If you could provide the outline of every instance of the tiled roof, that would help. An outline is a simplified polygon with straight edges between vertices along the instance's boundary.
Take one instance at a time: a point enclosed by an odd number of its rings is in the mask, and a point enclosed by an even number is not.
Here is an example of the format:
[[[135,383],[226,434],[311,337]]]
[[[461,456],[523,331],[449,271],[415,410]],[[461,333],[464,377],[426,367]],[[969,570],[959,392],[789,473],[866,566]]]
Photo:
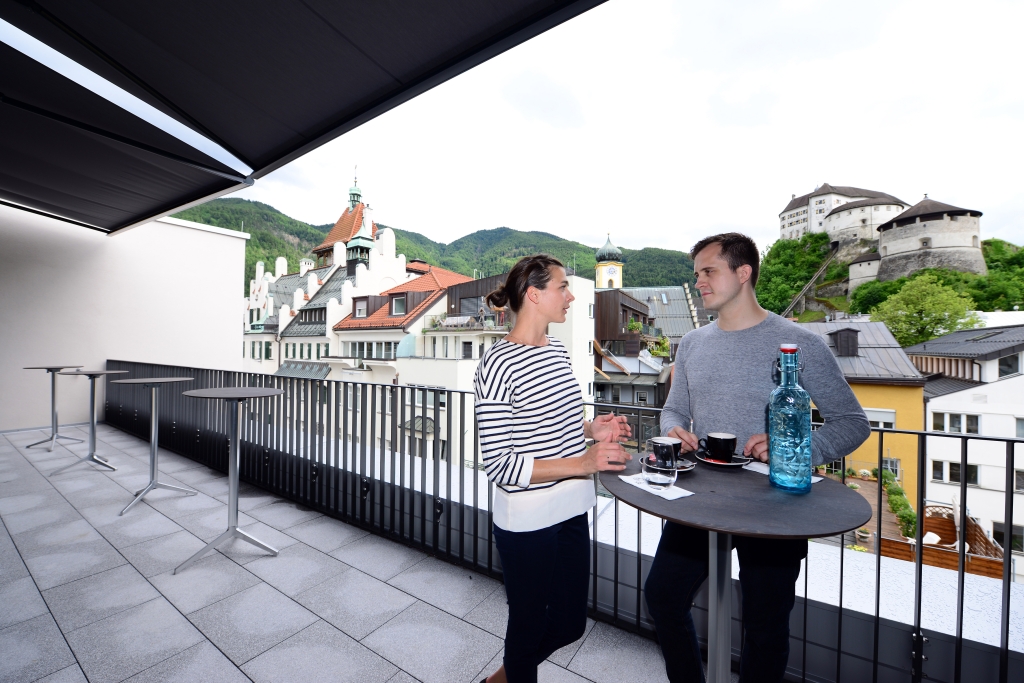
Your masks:
[[[326,363],[303,361],[285,361],[281,366],[273,375],[307,379],[324,379],[330,374],[330,367]]]
[[[425,262],[419,261],[409,261],[406,266],[406,270],[410,272],[414,272],[422,274],[427,272],[430,270],[431,266]]]
[[[850,262],[852,264],[871,261],[880,260],[881,256],[876,252],[869,252],[869,253],[860,255],[854,259]]]
[[[651,315],[655,320],[654,326],[660,328],[665,336],[671,338],[680,337],[695,329],[686,297],[685,289],[681,286],[666,286],[664,287],[641,287],[621,288],[623,292],[635,299],[647,304]]]
[[[910,208],[876,228],[881,232],[895,226],[897,222],[902,223],[913,218],[918,218],[923,221],[935,218],[941,218],[943,214],[954,215],[958,216],[963,215],[981,216],[982,212],[975,210],[961,208],[926,198]]]
[[[421,276],[383,292],[382,295],[405,292],[420,291],[432,291],[444,289],[450,286],[472,281],[473,278],[441,268],[432,266],[428,272]]]
[[[313,250],[315,252],[332,248],[336,242],[340,241],[346,243],[357,234],[362,225],[364,203],[358,203],[355,208],[346,207],[343,213],[322,243]],[[375,239],[378,226],[375,222],[372,226],[372,235]]]
[[[858,322],[846,320],[828,322],[802,323],[801,326],[821,336],[836,354],[835,340],[831,333],[844,328],[856,330],[858,334],[858,356],[836,356],[839,365],[848,381],[855,381],[900,384],[911,384],[919,386],[924,385],[924,377],[914,365],[883,322]]]
[[[319,279],[324,278],[332,266],[326,266],[307,271],[307,275],[301,275],[297,272],[283,275],[269,285],[269,294],[273,296],[275,310],[279,310],[281,306],[287,304],[290,308],[293,304],[293,292],[300,287],[305,288],[307,285],[309,273],[315,273]]]
[[[828,194],[838,194],[842,196],[876,198],[891,200],[893,204],[900,204],[906,207],[906,203],[888,194],[880,192],[853,187],[845,186],[832,186],[826,183],[819,187],[813,192],[802,196],[793,198],[781,213],[806,206],[808,202],[812,197]]]
[[[1024,350],[1024,325],[1013,325],[1009,326],[979,328],[954,332],[923,343],[907,347],[906,352],[912,355],[975,359],[980,361],[995,359]]]
[[[825,217],[840,213],[846,210],[851,210],[857,208],[863,208],[880,205],[897,205],[901,207],[906,207],[907,205],[897,201],[893,198],[889,197],[878,197],[867,199],[854,201],[839,205],[832,209]]]
[[[434,304],[446,295],[445,289],[439,289],[405,315],[400,317],[389,315],[390,305],[384,305],[370,315],[364,318],[355,318],[352,313],[335,325],[333,329],[337,331],[364,329],[390,329],[403,328],[420,317]],[[384,294],[397,292],[395,288]],[[423,291],[421,290],[400,290],[404,291]]]
[[[330,276],[325,283],[300,310],[310,311],[325,308],[329,299],[334,298],[340,300],[340,295],[344,282],[354,280],[354,276],[348,276],[345,268],[338,267]],[[303,321],[301,314],[291,320],[281,333],[281,337],[314,337],[325,336],[327,329],[326,320]]]

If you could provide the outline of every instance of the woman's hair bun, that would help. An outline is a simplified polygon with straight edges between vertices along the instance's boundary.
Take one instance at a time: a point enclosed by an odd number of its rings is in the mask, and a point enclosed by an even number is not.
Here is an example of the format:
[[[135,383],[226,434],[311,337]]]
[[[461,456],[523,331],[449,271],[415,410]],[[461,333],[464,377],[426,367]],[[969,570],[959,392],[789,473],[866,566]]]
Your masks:
[[[504,287],[503,284],[486,296],[486,303],[493,308],[502,308],[506,306],[508,302],[508,296]]]

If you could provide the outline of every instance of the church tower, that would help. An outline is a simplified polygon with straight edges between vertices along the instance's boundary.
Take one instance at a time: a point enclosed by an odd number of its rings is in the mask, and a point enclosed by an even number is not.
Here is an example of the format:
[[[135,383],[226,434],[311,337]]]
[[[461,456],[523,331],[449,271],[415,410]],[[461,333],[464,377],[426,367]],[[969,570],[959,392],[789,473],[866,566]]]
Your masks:
[[[609,233],[606,243],[596,254],[596,267],[595,288],[600,289],[617,289],[622,287],[622,252],[611,242]]]

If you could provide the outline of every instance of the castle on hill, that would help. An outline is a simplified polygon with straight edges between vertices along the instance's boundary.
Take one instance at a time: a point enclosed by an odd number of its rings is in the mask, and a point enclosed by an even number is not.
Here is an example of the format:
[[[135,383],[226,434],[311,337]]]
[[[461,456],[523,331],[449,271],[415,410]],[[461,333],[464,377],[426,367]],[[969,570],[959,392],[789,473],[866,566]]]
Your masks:
[[[980,244],[980,211],[953,206],[926,197],[913,206],[887,193],[846,186],[832,186],[827,183],[798,198],[795,194],[780,215],[780,239],[796,239],[813,232],[827,232],[838,260],[850,262],[849,292],[870,280],[891,281],[926,268],[941,268],[984,275],[987,271]]]

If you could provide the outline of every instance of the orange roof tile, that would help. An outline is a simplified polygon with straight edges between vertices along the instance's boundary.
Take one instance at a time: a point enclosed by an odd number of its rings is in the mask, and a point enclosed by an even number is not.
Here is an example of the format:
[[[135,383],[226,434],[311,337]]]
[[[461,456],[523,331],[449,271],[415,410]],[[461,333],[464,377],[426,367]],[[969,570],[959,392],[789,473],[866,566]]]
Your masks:
[[[414,321],[447,293],[442,289],[430,296],[405,315],[400,317],[389,315],[389,305],[384,305],[370,315],[364,318],[355,318],[354,313],[347,316],[332,328],[338,331],[361,329],[384,328],[401,328]]]
[[[421,262],[408,262],[406,266],[406,270],[411,272],[415,272],[423,274],[429,271],[431,267],[429,264]]]
[[[346,207],[343,213],[321,244],[313,250],[314,253],[332,248],[336,242],[340,241],[346,243],[357,234],[362,224],[364,203],[358,203],[355,208]],[[377,224],[373,222],[371,231],[374,239],[377,231]]]
[[[438,267],[431,267],[427,273],[383,292],[382,295],[412,291],[427,291],[442,290],[454,285],[472,281],[473,278]]]

